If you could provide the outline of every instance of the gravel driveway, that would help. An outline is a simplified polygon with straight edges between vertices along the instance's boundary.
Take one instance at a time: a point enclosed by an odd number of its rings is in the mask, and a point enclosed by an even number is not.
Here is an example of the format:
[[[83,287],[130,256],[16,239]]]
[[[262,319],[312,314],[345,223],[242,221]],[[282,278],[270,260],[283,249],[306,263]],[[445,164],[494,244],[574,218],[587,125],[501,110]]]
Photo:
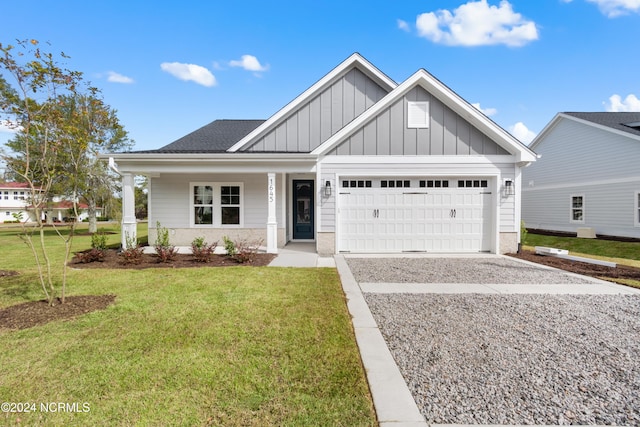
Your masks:
[[[382,294],[364,293],[365,299],[423,415],[430,424],[599,424],[640,425],[640,295],[420,294],[410,293]],[[566,280],[589,280],[561,272],[543,269],[499,257],[474,259],[456,258],[346,258],[350,268],[358,282],[435,283],[532,283],[536,280],[552,283],[581,283]]]

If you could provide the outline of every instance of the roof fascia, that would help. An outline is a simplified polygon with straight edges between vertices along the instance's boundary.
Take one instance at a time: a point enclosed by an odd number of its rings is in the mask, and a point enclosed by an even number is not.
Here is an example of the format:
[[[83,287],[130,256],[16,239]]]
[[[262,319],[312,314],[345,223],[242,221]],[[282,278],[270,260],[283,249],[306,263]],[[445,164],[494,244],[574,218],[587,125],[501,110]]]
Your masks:
[[[530,144],[530,147],[533,151],[539,144],[554,127],[559,123],[562,118],[571,118],[563,113],[557,113],[551,121],[544,127],[542,131],[537,134]]]
[[[455,112],[489,136],[495,138],[500,145],[516,157],[518,162],[530,162],[536,160],[537,155],[467,102],[449,88],[423,69],[420,69],[397,87],[375,105],[365,112],[320,146],[315,149],[312,153],[320,156],[324,155],[382,111],[390,106],[418,84]]]
[[[640,140],[640,136],[627,132],[604,125],[563,113],[559,113],[558,116],[575,121],[576,122],[590,126],[601,130],[619,135],[625,137],[637,140]]]
[[[397,87],[397,83],[384,74],[376,67],[358,53],[354,53],[313,85],[280,110],[261,125],[227,150],[229,152],[236,152],[245,146],[253,142],[253,140],[271,129],[291,113],[298,109],[329,85],[345,72],[354,67],[358,68],[387,90],[391,91]]]

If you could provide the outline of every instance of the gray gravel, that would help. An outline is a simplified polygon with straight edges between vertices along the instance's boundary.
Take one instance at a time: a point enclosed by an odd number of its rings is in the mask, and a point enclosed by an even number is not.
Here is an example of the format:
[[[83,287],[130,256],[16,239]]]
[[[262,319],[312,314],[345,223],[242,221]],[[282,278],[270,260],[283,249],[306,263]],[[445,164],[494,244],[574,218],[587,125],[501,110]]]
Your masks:
[[[422,413],[429,423],[510,424],[594,424],[640,425],[640,296],[598,296],[500,295],[366,294],[365,298],[402,373]]]
[[[448,294],[370,294],[364,296],[421,412],[430,424],[525,424],[640,425],[640,295],[548,295]],[[530,266],[506,259],[420,258],[387,259],[350,258],[346,260],[358,282],[427,283],[540,283],[577,283],[578,277]]]
[[[502,283],[511,284],[531,284],[535,283],[558,284],[592,283],[589,279],[564,272],[536,266],[507,258],[498,257],[464,258],[439,258],[420,257],[416,258],[345,258],[357,282],[365,283],[375,283],[379,282],[396,283],[461,283],[494,284]]]

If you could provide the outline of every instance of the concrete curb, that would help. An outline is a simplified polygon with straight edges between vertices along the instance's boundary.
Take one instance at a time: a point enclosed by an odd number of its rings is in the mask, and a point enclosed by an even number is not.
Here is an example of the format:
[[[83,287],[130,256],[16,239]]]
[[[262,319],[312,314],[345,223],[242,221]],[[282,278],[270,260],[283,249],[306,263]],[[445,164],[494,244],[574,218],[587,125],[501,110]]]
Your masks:
[[[335,255],[335,260],[338,271],[347,300],[347,305],[351,315],[357,343],[365,370],[378,420],[380,426],[417,427],[424,427],[428,425],[419,410],[395,361],[392,356],[380,331],[365,301],[360,288],[342,255]]]

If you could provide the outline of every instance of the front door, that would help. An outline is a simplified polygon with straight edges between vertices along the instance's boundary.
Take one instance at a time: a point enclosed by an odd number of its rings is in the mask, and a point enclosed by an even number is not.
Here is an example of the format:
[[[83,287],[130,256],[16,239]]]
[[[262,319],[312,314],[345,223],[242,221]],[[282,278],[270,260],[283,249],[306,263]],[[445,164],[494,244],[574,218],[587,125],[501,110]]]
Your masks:
[[[314,239],[314,180],[293,180],[293,239]]]

